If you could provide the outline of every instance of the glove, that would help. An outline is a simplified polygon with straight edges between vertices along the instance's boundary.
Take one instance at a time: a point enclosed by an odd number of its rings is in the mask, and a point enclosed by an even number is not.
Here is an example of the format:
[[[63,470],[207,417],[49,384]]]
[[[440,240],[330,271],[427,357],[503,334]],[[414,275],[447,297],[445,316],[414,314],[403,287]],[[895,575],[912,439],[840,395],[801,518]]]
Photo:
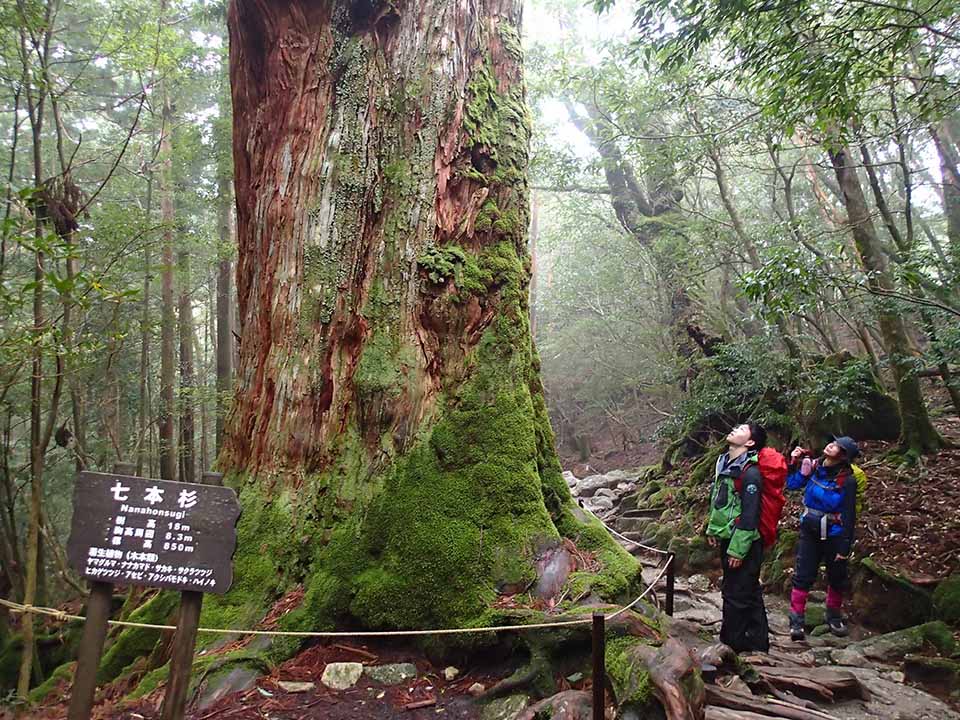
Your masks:
[[[809,477],[812,473],[813,469],[813,461],[809,457],[805,457],[802,461],[800,470],[801,474],[805,477]]]

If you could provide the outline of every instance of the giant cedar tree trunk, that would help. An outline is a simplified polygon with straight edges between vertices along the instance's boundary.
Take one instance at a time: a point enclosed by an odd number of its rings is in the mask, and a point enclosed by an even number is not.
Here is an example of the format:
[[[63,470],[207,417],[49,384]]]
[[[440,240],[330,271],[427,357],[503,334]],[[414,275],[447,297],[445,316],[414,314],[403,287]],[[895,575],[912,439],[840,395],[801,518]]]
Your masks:
[[[600,552],[607,594],[628,588],[637,566],[596,527],[579,524],[555,455],[528,322],[527,193],[528,114],[524,103],[519,0],[362,2],[234,0],[229,17],[233,98],[241,347],[236,389],[220,463],[243,489],[235,589],[207,615],[226,605],[261,606],[265,589],[280,589],[288,580],[305,580],[308,625],[349,617],[366,625],[403,627],[481,621],[498,588],[516,591],[536,579],[536,555],[565,535]]]

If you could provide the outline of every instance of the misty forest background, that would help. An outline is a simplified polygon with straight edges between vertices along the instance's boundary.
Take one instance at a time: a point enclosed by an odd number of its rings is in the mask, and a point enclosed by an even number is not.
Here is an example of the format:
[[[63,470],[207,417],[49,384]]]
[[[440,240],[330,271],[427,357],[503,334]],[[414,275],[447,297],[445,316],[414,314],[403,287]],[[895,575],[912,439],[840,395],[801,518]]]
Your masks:
[[[757,13],[751,2],[678,4],[683,21],[670,20],[666,0],[593,8],[574,0],[535,0],[524,11],[525,68],[533,130],[531,193],[532,316],[553,427],[565,466],[585,471],[661,463],[666,470],[714,447],[725,428],[748,417],[766,422],[779,442],[816,441],[838,426],[864,438],[895,441],[897,459],[923,472],[925,458],[944,443],[934,424],[960,408],[960,202],[960,32],[953,3],[795,2]],[[0,269],[0,596],[47,605],[77,597],[83,586],[64,559],[76,470],[108,470],[123,460],[145,475],[193,480],[215,465],[238,350],[235,302],[231,127],[224,4],[146,0],[15,0],[0,7],[0,170],[3,188]]]

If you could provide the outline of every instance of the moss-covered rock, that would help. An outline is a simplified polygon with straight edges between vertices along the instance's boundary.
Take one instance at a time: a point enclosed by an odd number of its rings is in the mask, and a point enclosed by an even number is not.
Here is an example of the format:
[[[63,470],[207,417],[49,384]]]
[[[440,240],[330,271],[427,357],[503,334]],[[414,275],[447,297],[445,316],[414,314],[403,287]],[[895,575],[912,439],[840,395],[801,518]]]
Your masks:
[[[954,626],[960,626],[960,574],[953,574],[941,582],[934,591],[932,599],[935,617]]]
[[[794,567],[798,534],[795,530],[788,530],[780,528],[776,544],[767,552],[761,575],[762,582],[773,591],[778,593],[787,591],[790,586]]]
[[[945,695],[960,689],[960,662],[945,658],[939,658],[920,655],[907,655],[904,659],[903,670],[907,680],[919,683],[940,694]]]
[[[805,616],[805,625],[808,630],[822,626],[826,624],[826,609],[824,605],[814,604],[807,604]]]
[[[924,623],[932,617],[933,609],[931,594],[902,576],[888,571],[881,567],[870,558],[863,558],[854,574],[851,602],[858,612],[858,617],[865,625],[885,631],[895,630]]]
[[[935,621],[871,637],[849,645],[848,649],[853,650],[872,660],[879,661],[891,661],[899,659],[910,653],[918,653],[926,649],[932,649],[946,657],[952,657],[957,651],[958,646],[948,626],[939,621]]]
[[[703,535],[697,535],[689,542],[689,553],[687,561],[687,567],[690,571],[707,570],[712,568],[719,564],[718,552],[715,548],[710,546],[706,539]]]

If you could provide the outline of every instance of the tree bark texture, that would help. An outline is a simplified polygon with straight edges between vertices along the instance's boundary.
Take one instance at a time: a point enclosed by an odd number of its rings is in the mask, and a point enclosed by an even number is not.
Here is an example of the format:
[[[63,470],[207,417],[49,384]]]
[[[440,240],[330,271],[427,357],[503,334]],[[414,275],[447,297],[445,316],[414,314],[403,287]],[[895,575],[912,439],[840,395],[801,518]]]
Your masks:
[[[901,443],[905,449],[914,452],[936,451],[941,445],[940,437],[930,422],[919,381],[913,370],[906,324],[902,315],[884,297],[878,299],[877,316],[896,385],[901,417]],[[856,169],[856,162],[847,148],[831,148],[829,153],[848,214],[848,220],[862,267],[867,276],[867,287],[881,295],[895,290],[895,281],[871,216]]]
[[[240,361],[220,466],[243,485],[236,589],[208,611],[245,602],[282,576],[307,583],[306,611],[311,623],[349,616],[365,625],[403,627],[481,621],[497,591],[514,592],[535,583],[537,558],[566,536],[595,549],[605,563],[606,594],[627,589],[636,566],[597,526],[578,522],[554,450],[529,324],[527,234],[529,117],[524,101],[518,0],[428,0],[418,3],[234,0],[229,16],[239,259],[237,277],[241,332]]]

